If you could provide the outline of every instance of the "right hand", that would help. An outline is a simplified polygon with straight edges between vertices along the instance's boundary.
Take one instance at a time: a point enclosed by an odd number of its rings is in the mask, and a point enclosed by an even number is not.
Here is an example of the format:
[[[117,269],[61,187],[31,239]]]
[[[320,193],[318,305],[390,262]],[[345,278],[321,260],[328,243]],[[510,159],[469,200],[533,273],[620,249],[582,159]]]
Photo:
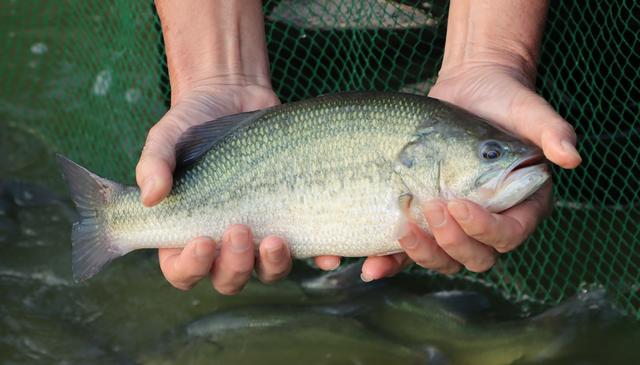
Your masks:
[[[156,205],[170,193],[175,165],[175,146],[182,133],[192,126],[227,115],[269,107],[279,103],[278,98],[270,88],[235,80],[224,80],[216,79],[200,82],[177,95],[172,93],[172,107],[149,132],[139,161],[136,168],[136,180],[141,190],[141,200],[144,205],[150,207]],[[159,260],[161,269],[166,279],[176,288],[186,290],[192,288],[197,282],[206,277],[210,277],[213,287],[222,294],[230,295],[238,293],[244,286],[255,269],[261,281],[267,283],[275,281],[287,275],[291,267],[291,256],[287,246],[281,238],[273,236],[266,237],[259,245],[259,256],[255,256],[253,240],[249,228],[241,225],[233,225],[224,233],[219,256],[216,257],[216,243],[211,237],[199,237],[192,240],[183,248],[167,248],[159,249]]]

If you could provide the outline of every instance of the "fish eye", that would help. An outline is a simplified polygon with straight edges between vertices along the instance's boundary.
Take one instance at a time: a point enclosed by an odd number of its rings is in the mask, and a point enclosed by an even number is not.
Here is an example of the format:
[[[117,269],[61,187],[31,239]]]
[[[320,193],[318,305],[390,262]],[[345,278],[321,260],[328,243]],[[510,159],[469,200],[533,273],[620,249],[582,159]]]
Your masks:
[[[501,144],[495,141],[486,141],[481,145],[480,150],[480,154],[482,159],[490,161],[499,159],[502,156],[504,148]]]

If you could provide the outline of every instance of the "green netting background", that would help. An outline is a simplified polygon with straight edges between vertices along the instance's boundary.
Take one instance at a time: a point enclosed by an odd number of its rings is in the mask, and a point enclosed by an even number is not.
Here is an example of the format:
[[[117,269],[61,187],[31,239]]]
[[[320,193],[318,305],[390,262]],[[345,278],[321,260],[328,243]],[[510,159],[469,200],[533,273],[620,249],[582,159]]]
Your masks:
[[[640,67],[640,6],[636,0],[592,1],[552,1],[539,69],[538,90],[577,130],[584,164],[575,171],[554,170],[556,207],[552,217],[516,252],[505,255],[490,272],[478,275],[465,272],[459,276],[494,287],[510,300],[554,304],[581,289],[596,284],[606,286],[621,308],[640,319],[640,182]],[[0,5],[0,123],[25,131],[47,145],[51,153],[58,150],[102,175],[132,183],[135,164],[148,129],[167,109],[169,92],[159,24],[151,1],[21,1],[1,0]],[[307,6],[305,11],[284,11],[292,5],[278,0],[265,2],[266,28],[274,88],[284,103],[329,92],[360,89],[426,91],[434,81],[442,55],[446,27],[447,3],[439,0],[401,2],[350,0],[303,0],[295,6]]]

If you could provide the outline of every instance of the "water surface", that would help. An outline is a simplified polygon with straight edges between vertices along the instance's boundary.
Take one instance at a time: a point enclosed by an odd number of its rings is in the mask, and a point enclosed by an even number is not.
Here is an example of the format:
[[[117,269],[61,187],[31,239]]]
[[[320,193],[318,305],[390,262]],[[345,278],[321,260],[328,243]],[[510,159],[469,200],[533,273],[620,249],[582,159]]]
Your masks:
[[[640,325],[622,316],[611,304],[605,292],[594,287],[560,305],[540,313],[536,307],[511,305],[486,288],[446,280],[437,285],[418,274],[405,274],[378,283],[364,284],[358,280],[359,268],[352,267],[333,277],[327,277],[304,262],[297,262],[291,277],[269,287],[253,279],[239,296],[227,297],[218,295],[206,281],[187,293],[174,289],[162,278],[154,251],[137,252],[126,256],[86,283],[74,284],[71,275],[69,231],[74,212],[58,182],[45,184],[37,181],[56,181],[57,171],[50,152],[26,129],[0,123],[2,170],[0,179],[0,360],[9,364],[95,363],[100,364],[256,364],[304,363],[313,364],[590,364],[629,363],[640,358]]]

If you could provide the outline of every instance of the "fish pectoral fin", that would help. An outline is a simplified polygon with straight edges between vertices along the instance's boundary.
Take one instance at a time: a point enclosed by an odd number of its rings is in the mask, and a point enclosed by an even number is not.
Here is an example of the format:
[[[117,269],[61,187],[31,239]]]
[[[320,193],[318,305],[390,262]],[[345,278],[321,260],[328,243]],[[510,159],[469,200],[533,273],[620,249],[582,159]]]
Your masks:
[[[251,123],[266,113],[267,109],[256,110],[256,111],[240,113],[226,116],[191,127],[182,134],[176,146],[176,168],[185,167],[194,163],[207,152],[217,143],[234,131],[246,125]]]
[[[402,193],[398,198],[398,204],[400,211],[400,215],[395,227],[394,228],[394,239],[400,239],[408,235],[410,230],[409,225],[411,221],[411,216],[410,211],[411,203],[413,199],[413,195],[409,193]]]

